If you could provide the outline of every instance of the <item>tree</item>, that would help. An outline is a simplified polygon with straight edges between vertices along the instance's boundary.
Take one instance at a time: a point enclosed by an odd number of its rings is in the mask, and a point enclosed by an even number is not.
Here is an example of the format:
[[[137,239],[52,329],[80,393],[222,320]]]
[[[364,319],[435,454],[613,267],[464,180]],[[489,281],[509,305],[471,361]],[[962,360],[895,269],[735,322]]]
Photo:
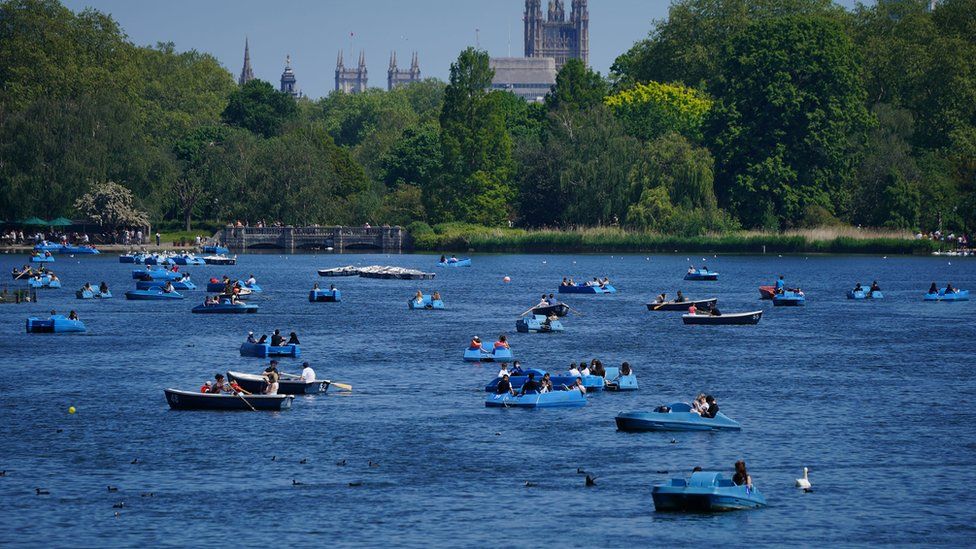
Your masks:
[[[608,83],[597,72],[591,71],[580,59],[568,59],[556,76],[556,84],[546,96],[545,103],[550,110],[565,108],[572,110],[581,110],[589,108],[602,102],[608,91]]]
[[[223,120],[229,124],[244,128],[265,137],[273,137],[281,134],[283,126],[296,117],[298,110],[294,99],[290,94],[275,90],[270,83],[259,80],[252,80],[231,93],[227,105],[222,114]]]
[[[172,187],[176,207],[182,216],[186,232],[191,230],[191,219],[196,209],[209,197],[219,193],[218,185],[225,180],[226,167],[223,161],[221,147],[226,135],[225,127],[209,126],[196,129],[174,146],[174,152],[180,164],[180,173]]]
[[[451,65],[450,82],[444,91],[444,104],[440,115],[443,170],[425,200],[430,206],[435,219],[474,222],[492,226],[504,224],[511,214],[509,208],[513,201],[514,191],[511,180],[514,168],[511,151],[511,138],[506,129],[503,92],[487,92],[493,76],[486,52],[468,48],[460,54],[457,61]]]
[[[888,208],[890,201],[883,200],[888,187],[896,180],[902,185],[917,186],[921,183],[919,170],[912,152],[911,141],[914,131],[914,119],[909,111],[886,104],[878,104],[871,110],[877,122],[869,132],[862,159],[856,173],[854,194],[849,215],[850,221],[857,224],[876,227],[887,225],[893,214]]]
[[[149,225],[147,213],[134,207],[133,202],[133,196],[130,190],[114,182],[107,181],[92,186],[88,192],[80,197],[74,204],[75,210],[89,222],[114,229],[126,227],[145,227]]]
[[[703,92],[677,84],[663,84],[655,82],[644,84],[639,83],[606,97],[605,102],[624,124],[630,134],[646,141],[671,132],[677,133],[695,141],[702,139],[702,126],[712,106],[712,100]]]
[[[442,165],[441,159],[440,132],[437,123],[428,123],[419,127],[409,128],[405,130],[400,139],[396,141],[382,160],[383,172],[383,181],[391,189],[401,184],[408,184],[416,186],[422,189],[430,185],[441,169]]]
[[[770,210],[787,227],[797,224],[805,204],[817,204],[832,213],[845,210],[849,199],[849,185],[869,118],[864,105],[865,93],[860,80],[860,68],[853,45],[838,22],[820,17],[803,16],[764,20],[752,24],[732,42],[723,68],[724,90],[710,120],[710,138],[717,161],[716,191],[718,195],[748,227],[762,226]]]

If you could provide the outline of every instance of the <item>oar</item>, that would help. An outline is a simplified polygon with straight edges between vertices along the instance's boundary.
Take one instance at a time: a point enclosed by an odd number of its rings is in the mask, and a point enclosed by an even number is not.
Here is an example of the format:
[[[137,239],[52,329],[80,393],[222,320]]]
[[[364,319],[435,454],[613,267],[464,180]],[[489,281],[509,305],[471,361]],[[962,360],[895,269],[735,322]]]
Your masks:
[[[246,403],[251,410],[256,412],[257,411],[250,402],[245,399],[240,393],[235,392],[234,394]]]
[[[578,316],[585,316],[583,313],[578,311],[571,307],[569,307],[570,312],[571,312]]]
[[[652,310],[655,311],[659,309],[661,307],[667,304],[668,302],[664,301],[666,302],[662,302],[659,304],[654,306]]]
[[[330,385],[334,386],[340,389],[347,391],[352,391],[352,385],[336,382],[334,382],[330,381]]]
[[[518,315],[520,317],[525,315],[537,307],[538,305],[531,307],[525,311]]]

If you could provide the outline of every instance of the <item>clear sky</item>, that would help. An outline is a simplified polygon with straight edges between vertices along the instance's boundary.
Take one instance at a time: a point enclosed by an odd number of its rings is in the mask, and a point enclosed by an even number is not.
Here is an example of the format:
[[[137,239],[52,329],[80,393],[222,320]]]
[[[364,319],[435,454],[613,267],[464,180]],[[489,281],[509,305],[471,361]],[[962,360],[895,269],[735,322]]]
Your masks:
[[[366,52],[370,86],[385,87],[390,51],[397,50],[400,68],[409,65],[410,52],[418,52],[422,74],[446,80],[450,64],[462,49],[477,42],[493,56],[512,56],[523,56],[522,0],[93,0],[62,0],[67,7],[77,12],[89,6],[112,15],[137,45],[151,45],[161,41],[173,41],[179,51],[194,49],[214,54],[236,77],[242,67],[245,35],[249,40],[252,65],[256,77],[278,84],[286,56],[290,53],[300,89],[311,98],[327,95],[334,87],[334,73],[337,51],[344,48],[346,64],[355,64],[360,49]],[[605,74],[615,58],[648,33],[653,19],[666,17],[669,0],[590,0],[590,61],[593,68]],[[565,0],[567,18],[572,0]],[[844,0],[839,3],[850,6],[854,0]]]

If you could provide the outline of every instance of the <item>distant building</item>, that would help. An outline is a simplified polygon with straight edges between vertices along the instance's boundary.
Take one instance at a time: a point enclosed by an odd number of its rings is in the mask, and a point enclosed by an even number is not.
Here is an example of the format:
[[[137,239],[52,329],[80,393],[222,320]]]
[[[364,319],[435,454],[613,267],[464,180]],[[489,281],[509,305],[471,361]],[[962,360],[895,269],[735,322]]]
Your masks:
[[[250,61],[248,38],[245,39],[244,63],[238,81],[239,85],[242,86],[248,82],[255,79]]]
[[[280,83],[280,91],[288,93],[293,97],[297,99],[301,96],[297,83],[296,77],[290,63],[290,55],[286,55],[286,66],[281,76]]]
[[[589,66],[589,20],[587,0],[572,0],[571,15],[566,22],[563,0],[550,0],[548,4],[548,18],[543,20],[541,0],[526,0],[524,16],[524,56],[530,58],[541,58],[550,57],[554,59],[557,72],[569,58],[581,59],[585,65]]]
[[[366,67],[365,56],[364,52],[360,52],[358,67],[355,69],[346,69],[344,65],[343,53],[340,49],[337,59],[337,64],[335,72],[335,90],[347,93],[362,93],[367,89],[368,75]]]
[[[392,52],[388,71],[387,86],[388,91],[400,86],[414,82],[420,81],[420,73],[418,56],[416,52],[412,53],[411,64],[409,70],[399,70],[397,66],[397,61],[396,52]]]
[[[491,86],[492,90],[502,90],[509,91],[531,102],[541,102],[555,83],[557,70],[555,60],[549,57],[533,58],[510,58],[490,58],[490,66],[495,72]]]

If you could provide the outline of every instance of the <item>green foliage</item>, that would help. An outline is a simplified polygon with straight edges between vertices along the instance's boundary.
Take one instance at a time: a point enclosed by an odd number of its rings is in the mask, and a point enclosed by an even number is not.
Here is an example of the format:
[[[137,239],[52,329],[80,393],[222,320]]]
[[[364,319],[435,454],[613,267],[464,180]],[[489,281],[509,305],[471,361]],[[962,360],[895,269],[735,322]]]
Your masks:
[[[746,226],[759,227],[770,207],[786,228],[797,225],[807,204],[816,204],[833,213],[835,208],[843,209],[849,199],[849,184],[869,117],[864,105],[865,95],[860,79],[856,50],[839,23],[822,17],[786,17],[755,22],[731,42],[725,66],[723,94],[715,109],[710,132],[718,167],[716,187],[719,195]]]
[[[663,84],[656,82],[650,82],[646,84],[637,84],[607,97],[605,102],[623,122],[630,134],[645,140],[653,139],[670,132],[674,132],[694,140],[700,140],[702,126],[712,106],[712,100],[703,92],[677,84]]]
[[[602,102],[608,93],[608,83],[597,73],[588,68],[581,60],[569,58],[557,74],[555,85],[545,99],[545,104],[551,111],[563,108],[570,110],[582,110],[590,108]]]
[[[298,109],[294,99],[290,94],[278,91],[269,83],[261,80],[252,80],[230,94],[227,106],[222,113],[222,118],[226,123],[243,128],[264,137],[272,137],[280,135],[285,124],[295,119]]]

